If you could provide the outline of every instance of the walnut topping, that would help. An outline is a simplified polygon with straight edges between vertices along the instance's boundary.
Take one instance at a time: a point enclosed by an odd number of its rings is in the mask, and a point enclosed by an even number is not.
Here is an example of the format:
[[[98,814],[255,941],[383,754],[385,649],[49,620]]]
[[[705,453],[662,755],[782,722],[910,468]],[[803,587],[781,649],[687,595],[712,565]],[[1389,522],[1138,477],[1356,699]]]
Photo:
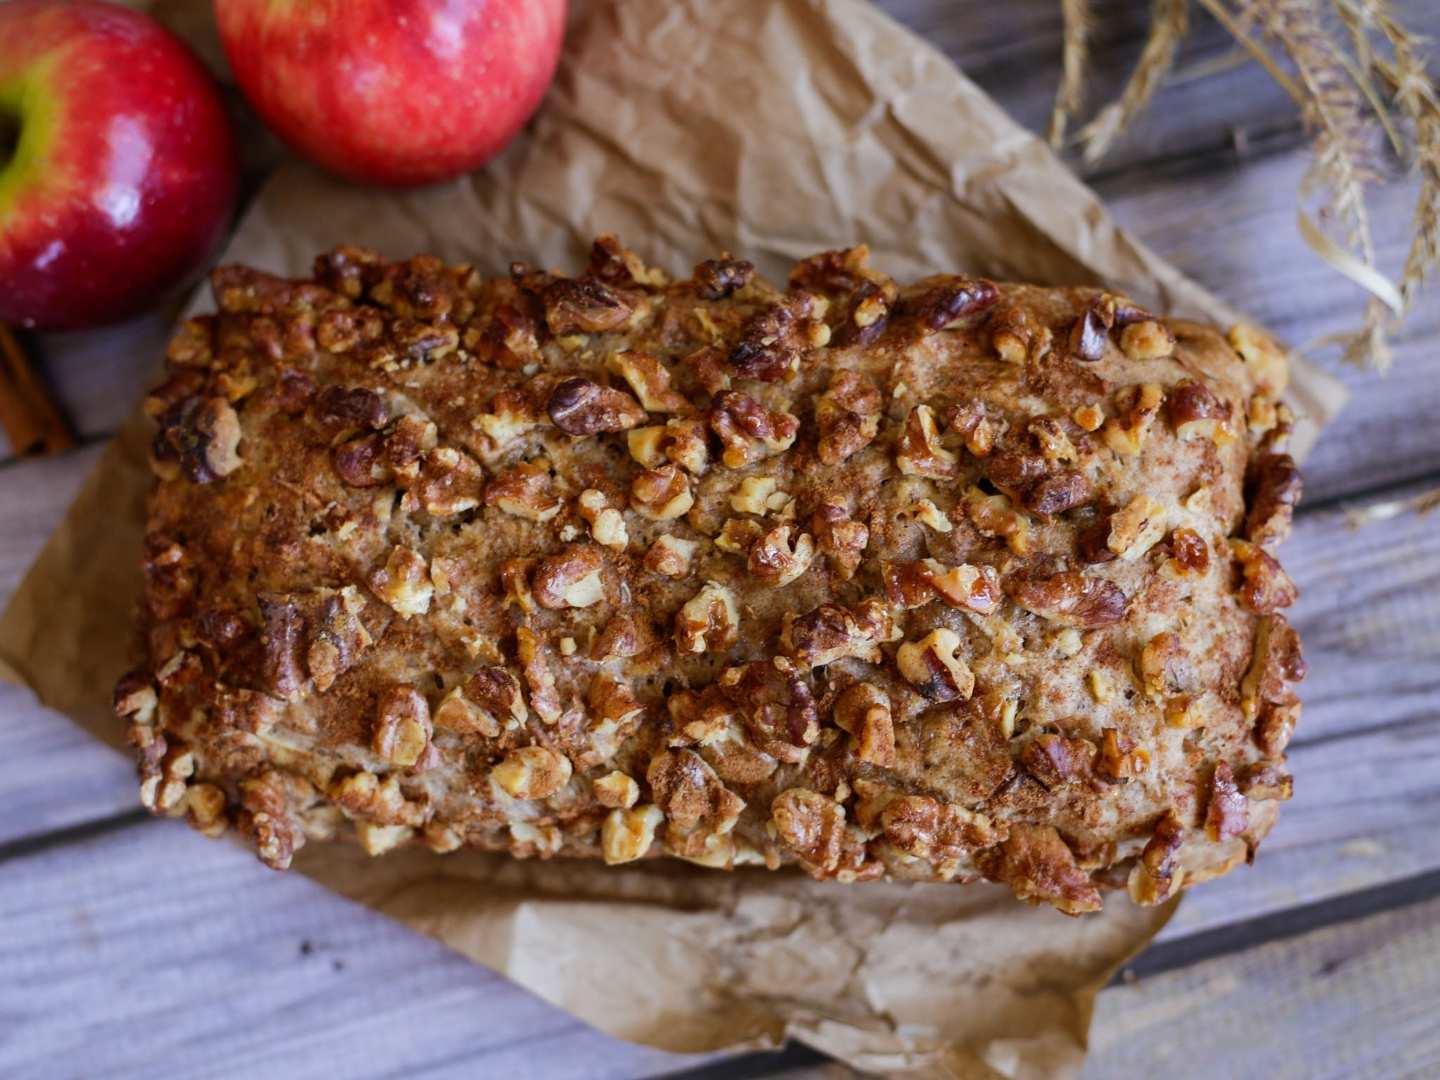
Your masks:
[[[647,469],[656,468],[665,462],[666,458],[664,451],[665,427],[658,425],[651,425],[631,429],[627,435],[627,447],[631,458]]]
[[[502,730],[495,717],[469,700],[461,687],[456,687],[445,696],[433,714],[433,727],[438,730],[451,732],[462,735],[479,735],[491,738],[499,736]]]
[[[1072,781],[1090,778],[1098,754],[1095,745],[1088,740],[1049,733],[1036,736],[1021,754],[1021,761],[1027,771],[1049,789],[1053,789]]]
[[[755,268],[749,261],[735,259],[726,252],[717,259],[705,260],[694,267],[692,278],[698,296],[702,299],[713,301],[724,299],[748,285],[754,276]]]
[[[334,433],[358,430],[377,430],[385,426],[389,418],[388,403],[383,395],[371,389],[330,385],[319,391],[313,401],[312,410],[316,420]]]
[[[162,475],[178,466],[193,483],[204,484],[226,477],[238,469],[242,463],[238,450],[242,432],[237,414],[225,398],[192,395],[178,401],[159,417],[159,428],[153,443],[153,458]]]
[[[956,654],[962,639],[952,630],[942,627],[933,630],[919,641],[902,643],[896,654],[896,664],[901,675],[931,701],[945,701],[970,697],[974,691],[975,679],[967,663]]]
[[[1107,447],[1121,455],[1134,456],[1140,453],[1150,429],[1164,399],[1163,389],[1155,383],[1145,383],[1129,392],[1128,403],[1121,406],[1121,414],[1106,421],[1102,429],[1102,437]]]
[[[991,344],[998,356],[1007,363],[1023,364],[1028,360],[1040,360],[1051,348],[1052,336],[1049,328],[1040,323],[1032,311],[1018,305],[1005,305],[996,308],[990,317],[989,324]]]
[[[1231,409],[1209,388],[1194,380],[1186,380],[1172,389],[1166,401],[1166,409],[1168,420],[1178,436],[1183,439],[1204,438],[1215,439],[1225,431]]]
[[[589,275],[606,283],[619,287],[637,286],[655,289],[664,288],[669,282],[669,276],[661,269],[647,266],[638,254],[624,247],[615,235],[607,233],[597,236],[592,246],[589,265]]]
[[[609,505],[605,493],[593,488],[583,490],[577,500],[578,513],[590,524],[592,536],[597,543],[617,551],[623,551],[628,547],[629,537],[622,511]]]
[[[665,424],[663,446],[665,457],[695,476],[703,474],[709,465],[709,449],[705,425],[702,420],[674,418]]]
[[[1190,663],[1179,635],[1172,631],[1164,631],[1150,638],[1140,651],[1137,668],[1142,688],[1153,699],[1158,699],[1168,694],[1183,693],[1189,688],[1191,677]]]
[[[938,597],[950,606],[969,609],[980,614],[991,614],[998,608],[1001,597],[999,577],[993,567],[964,564],[950,568],[932,558],[913,562],[882,562],[881,571],[888,601],[892,607],[909,608],[920,606]]]
[[[942,447],[933,409],[922,403],[914,407],[908,417],[896,445],[896,464],[902,474],[944,479],[953,476],[957,469],[957,458],[955,453]]]
[[[1024,555],[1030,551],[1030,519],[1024,514],[1013,509],[1010,499],[1003,494],[987,495],[979,488],[972,486],[965,491],[963,498],[968,518],[983,535],[1003,537],[1012,553]]]
[[[1231,539],[1230,547],[1241,568],[1243,580],[1237,592],[1241,604],[1248,610],[1261,615],[1269,615],[1292,605],[1298,597],[1296,586],[1277,561],[1258,545],[1243,540]]]
[[[730,506],[735,512],[753,514],[763,516],[773,509],[777,509],[789,500],[789,496],[778,490],[778,481],[772,476],[748,476],[743,479],[738,487],[729,497]],[[769,501],[779,495],[778,506],[772,507]]]
[[[1043,456],[1047,462],[1073,463],[1079,460],[1079,454],[1068,434],[1062,421],[1051,415],[1033,418],[1028,425],[1028,431],[1041,450]]]
[[[1271,763],[1256,763],[1245,768],[1238,779],[1238,787],[1240,792],[1249,798],[1257,800],[1287,801],[1293,797],[1293,777],[1281,766]]]
[[[672,850],[685,857],[702,858],[707,848],[705,837],[729,834],[735,825],[746,802],[726,787],[709,764],[699,754],[687,749],[661,751],[651,759],[646,776],[656,804],[668,818],[667,837]]]
[[[778,840],[796,856],[807,871],[817,878],[846,878],[859,872],[866,860],[863,838],[846,824],[844,807],[823,795],[805,788],[790,788],[776,796],[771,805],[771,825]]]
[[[522,666],[522,673],[529,691],[531,705],[544,723],[553,724],[559,720],[562,710],[554,675],[550,662],[550,648],[527,627],[522,626],[516,630],[516,651]]]
[[[812,516],[811,528],[819,548],[828,558],[832,568],[843,579],[847,580],[852,577],[858,567],[869,540],[869,528],[861,522],[853,521],[843,504],[828,500],[821,503]]]
[[[842,463],[873,441],[878,431],[882,402],[881,395],[870,379],[854,371],[840,370],[833,375],[828,390],[816,400],[815,414],[819,432],[817,455],[822,463],[829,465]]]
[[[794,442],[799,427],[797,418],[787,412],[769,410],[747,395],[731,391],[718,395],[709,413],[709,426],[725,446],[720,459],[727,467],[738,469],[788,449]]]
[[[788,279],[789,287],[828,295],[853,293],[867,283],[879,286],[884,294],[893,297],[895,293],[894,283],[884,274],[867,266],[869,250],[867,245],[861,244],[848,249],[825,251],[801,260],[794,265]]]
[[[185,792],[184,805],[187,822],[191,827],[212,839],[221,835],[228,826],[226,793],[219,787],[210,783],[197,783],[189,786]]]
[[[1128,892],[1135,902],[1146,906],[1163,903],[1183,884],[1184,870],[1179,864],[1178,855],[1185,836],[1185,828],[1179,817],[1172,811],[1167,811],[1156,825],[1128,879]]]
[[[289,868],[295,850],[303,845],[305,837],[296,827],[291,813],[288,789],[283,775],[272,768],[239,784],[241,809],[236,822],[238,829],[251,840],[261,861],[275,870]]]
[[[562,431],[575,436],[586,436],[604,432],[625,431],[643,423],[646,417],[644,409],[628,394],[581,377],[571,377],[557,384],[549,397],[547,411],[552,420]]]
[[[1007,420],[997,414],[982,401],[969,400],[952,404],[947,408],[946,413],[949,435],[961,439],[969,452],[980,459],[988,456],[1008,429],[1009,425]]]
[[[1288,535],[1295,507],[1299,502],[1304,485],[1294,459],[1288,454],[1266,453],[1253,461],[1247,481],[1250,509],[1246,519],[1245,536],[1250,542],[1263,546],[1279,543]]]
[[[781,637],[782,648],[806,667],[822,666],[843,658],[852,657],[878,662],[880,658],[878,647],[880,642],[890,640],[893,626],[892,621],[879,603],[872,599],[848,608],[833,604],[823,604],[800,616],[787,612]]]
[[[904,314],[915,319],[926,329],[934,331],[952,328],[959,320],[988,308],[999,300],[999,289],[991,282],[962,275],[936,275],[919,280],[901,296],[901,308]]]
[[[631,487],[631,508],[645,518],[657,521],[673,520],[687,513],[695,503],[687,477],[678,467],[672,464],[667,464],[658,468],[641,473],[635,477]]]
[[[565,504],[555,491],[548,461],[542,459],[532,462],[525,462],[504,471],[491,481],[484,493],[484,504],[494,506],[511,515],[535,522],[549,521],[558,515]]]
[[[479,506],[481,493],[485,483],[483,471],[478,463],[467,455],[448,447],[438,447],[428,452],[417,478],[411,483],[402,503],[403,508],[411,512],[420,509],[435,517],[450,517]]]
[[[1011,826],[1007,839],[982,857],[982,867],[989,878],[1010,886],[1019,899],[1033,902],[1046,901],[1065,913],[1073,915],[1100,909],[1102,904],[1099,892],[1077,864],[1073,853],[1054,827],[1016,824]]]
[[[808,569],[814,555],[814,542],[808,533],[800,533],[792,539],[795,529],[789,525],[782,525],[761,536],[749,549],[747,567],[750,573],[764,582],[777,588],[789,585]]]
[[[657,806],[648,804],[628,809],[613,809],[602,824],[601,848],[604,861],[611,866],[641,859],[648,851],[653,843],[657,828],[664,820],[664,815]]]
[[[609,369],[622,376],[638,398],[643,409],[652,412],[680,412],[688,409],[689,405],[685,398],[671,389],[671,375],[656,357],[648,354],[626,351],[611,355]]]
[[[1078,571],[1068,571],[1046,576],[1017,574],[1005,579],[1004,589],[1013,601],[1026,610],[1063,625],[1089,629],[1110,625],[1124,618],[1130,600],[1117,585],[1107,580],[1090,577]]]
[[[1301,652],[1299,637],[1282,615],[1261,616],[1257,628],[1254,648],[1250,666],[1241,683],[1241,706],[1247,720],[1260,722],[1256,729],[1256,739],[1269,757],[1278,757],[1283,751],[1298,714],[1298,703],[1291,684],[1302,680],[1307,672]]]
[[[733,591],[713,581],[709,582],[677,612],[675,627],[676,642],[682,653],[696,654],[723,650],[733,645],[738,638],[739,608]]]
[[[1157,320],[1145,319],[1125,325],[1120,336],[1120,346],[1127,358],[1133,361],[1143,361],[1163,358],[1172,355],[1176,344],[1174,334],[1162,323]]]
[[[977,850],[990,847],[1002,840],[1007,832],[1004,825],[997,826],[985,815],[926,796],[903,795],[887,799],[880,813],[880,821],[886,841],[899,851],[934,864],[968,858]]]
[[[570,544],[556,554],[540,559],[531,576],[531,590],[535,600],[541,607],[549,609],[582,608],[590,606],[604,599],[605,590],[602,575],[605,562],[602,550],[595,544]]]
[[[659,537],[651,546],[644,559],[644,565],[647,570],[667,577],[678,578],[689,573],[691,560],[699,545],[697,541],[689,541],[667,534]]]
[[[1093,362],[1102,359],[1105,355],[1109,339],[1109,333],[1115,322],[1116,312],[1115,298],[1107,295],[1101,295],[1092,301],[1081,316],[1072,324],[1068,336],[1068,349],[1070,354],[1083,361]]]
[[[854,683],[841,693],[835,702],[833,717],[836,725],[850,734],[855,752],[859,759],[882,768],[892,768],[896,762],[896,750],[891,707],[889,697],[871,683]]]
[[[598,802],[603,806],[614,809],[629,809],[635,805],[639,797],[639,787],[635,780],[623,772],[617,770],[609,773],[593,781],[592,788]]]
[[[1148,752],[1137,747],[1133,739],[1114,728],[1106,728],[1103,732],[1096,770],[1097,774],[1107,782],[1116,783],[1128,782],[1148,767],[1150,759]]]
[[[559,336],[616,330],[628,321],[632,312],[631,304],[618,293],[599,281],[589,278],[570,279],[562,278],[551,282],[543,291],[546,321],[552,333]]]
[[[375,594],[404,618],[426,614],[429,610],[434,589],[430,580],[428,566],[424,559],[409,547],[395,547],[390,553],[384,567],[375,571],[370,577],[370,585]]]
[[[747,556],[751,548],[765,532],[764,526],[755,520],[744,518],[730,518],[724,524],[720,532],[714,539],[716,548],[726,553]]]
[[[375,754],[390,765],[401,767],[414,766],[424,753],[429,743],[431,728],[430,710],[424,696],[410,686],[394,686],[382,693],[378,702],[371,747]]]
[[[1277,343],[1257,328],[1242,323],[1231,328],[1228,335],[1229,343],[1240,355],[1250,373],[1258,391],[1272,398],[1279,398],[1288,384],[1289,372],[1289,363],[1287,354]]]
[[[514,798],[528,800],[545,799],[556,793],[569,782],[573,770],[569,759],[549,748],[533,745],[518,748],[509,752],[502,761],[491,770],[491,778],[507,794]]]
[[[1167,526],[1165,508],[1154,499],[1142,494],[1136,496],[1121,510],[1110,517],[1106,547],[1124,561],[1133,561],[1141,557],[1164,536]]]
[[[1230,766],[1224,761],[1215,766],[1210,787],[1210,796],[1205,819],[1206,832],[1213,841],[1220,842],[1243,834],[1248,826],[1248,800],[1239,790]]]
[[[496,394],[490,403],[488,411],[475,417],[472,423],[486,438],[498,453],[532,429],[541,426],[543,420],[524,392],[517,390],[506,390]]]
[[[1183,579],[1203,577],[1207,573],[1210,563],[1210,553],[1208,544],[1198,532],[1189,528],[1177,528],[1170,534],[1169,543],[1172,554],[1163,565],[1164,572],[1173,579]]]
[[[820,735],[818,710],[807,674],[797,673],[785,658],[777,657],[770,661],[760,661],[726,669],[717,682],[720,691],[741,712],[746,732],[758,750],[782,761],[797,763],[805,760],[809,748]]]
[[[770,305],[751,316],[742,327],[739,340],[729,354],[725,363],[740,377],[768,382],[774,382],[794,372],[810,342],[808,334],[814,299],[807,294],[798,294]]]

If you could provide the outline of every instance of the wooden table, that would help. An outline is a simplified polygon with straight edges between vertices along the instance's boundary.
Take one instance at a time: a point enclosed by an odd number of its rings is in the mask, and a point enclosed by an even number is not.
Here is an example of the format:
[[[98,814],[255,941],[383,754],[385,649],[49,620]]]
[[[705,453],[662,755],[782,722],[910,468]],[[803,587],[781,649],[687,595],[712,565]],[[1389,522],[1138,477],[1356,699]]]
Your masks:
[[[1099,1002],[1087,1076],[1436,1076],[1440,1062],[1440,609],[1440,521],[1408,512],[1352,529],[1347,512],[1440,486],[1440,292],[1431,290],[1408,325],[1389,377],[1342,371],[1355,396],[1306,464],[1307,497],[1283,558],[1304,592],[1294,613],[1311,661],[1303,723],[1289,753],[1298,788],[1256,865],[1193,892],[1161,938]],[[640,1076],[701,1068],[705,1075],[827,1074],[834,1069],[803,1048],[709,1065],[615,1042],[412,932],[329,895],[299,876],[276,877],[246,853],[138,812],[131,764],[11,688],[0,694],[0,1075],[313,1076]],[[1187,78],[1232,51],[1221,30],[1202,20],[1183,52],[1181,69],[1128,139],[1088,177],[1125,224],[1187,272],[1297,345],[1348,325],[1362,303],[1355,290],[1310,257],[1294,230],[1295,187],[1308,158],[1291,104],[1252,64]],[[39,340],[47,376],[83,434],[83,447],[56,460],[14,461],[0,444],[0,602],[7,598],[119,420],[131,409],[167,331],[167,312],[109,332]],[[1058,69],[1060,22],[1055,0],[887,0],[885,7],[940,46],[1026,125],[1043,130]],[[1145,33],[1146,3],[1101,4],[1092,93],[1105,98],[1120,85]],[[1377,197],[1377,245],[1391,266],[1402,260],[1411,207],[1407,188],[1388,185]],[[1401,5],[1421,30],[1426,0]],[[251,156],[262,162],[272,145],[257,138]]]

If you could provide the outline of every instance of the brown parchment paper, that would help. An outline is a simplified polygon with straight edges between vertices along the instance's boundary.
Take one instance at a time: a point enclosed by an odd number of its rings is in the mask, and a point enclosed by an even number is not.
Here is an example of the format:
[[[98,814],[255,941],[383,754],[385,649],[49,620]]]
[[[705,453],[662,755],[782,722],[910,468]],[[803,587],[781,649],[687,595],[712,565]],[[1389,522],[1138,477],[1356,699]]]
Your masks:
[[[304,275],[315,252],[340,242],[369,245],[397,258],[425,250],[500,274],[513,258],[573,268],[597,231],[614,230],[651,261],[683,274],[696,259],[729,248],[781,279],[790,260],[823,248],[868,241],[878,264],[900,277],[953,268],[1049,284],[1102,282],[1157,310],[1230,323],[1236,314],[1117,227],[1089,190],[936,51],[860,0],[594,0],[576,12],[558,80],[532,128],[488,170],[452,185],[402,195],[352,187],[291,163],[270,178],[236,233],[225,258]],[[1170,909],[1141,910],[1115,895],[1103,913],[1076,919],[1022,906],[993,886],[825,885],[787,874],[706,872],[692,867],[529,863],[473,853],[400,852],[372,861],[350,845],[308,845],[295,866],[328,888],[404,921],[613,1035],[679,1052],[768,1046],[793,1036],[860,1069],[965,1077],[1056,1077],[1079,1071],[1094,995],[1119,964],[1158,932]],[[113,681],[128,663],[130,613],[137,594],[148,431],[138,414],[106,453],[0,620],[0,671],[111,744],[121,741],[107,706]],[[1343,399],[1337,383],[1301,365],[1293,391],[1303,449]]]

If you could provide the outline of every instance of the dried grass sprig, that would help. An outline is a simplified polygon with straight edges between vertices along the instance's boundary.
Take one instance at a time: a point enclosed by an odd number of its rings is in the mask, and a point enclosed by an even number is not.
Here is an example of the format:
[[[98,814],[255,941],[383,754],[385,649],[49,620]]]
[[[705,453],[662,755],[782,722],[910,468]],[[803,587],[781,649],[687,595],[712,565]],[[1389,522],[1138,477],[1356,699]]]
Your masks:
[[[1070,116],[1079,111],[1083,104],[1083,82],[1089,51],[1089,39],[1091,28],[1089,0],[1060,0],[1063,22],[1062,77],[1055,99],[1050,120],[1048,136],[1050,144],[1058,149],[1063,143]]]
[[[1147,104],[1173,67],[1176,50],[1188,29],[1188,0],[1153,0],[1151,27],[1137,64],[1119,99],[1103,108],[1079,133],[1085,161],[1092,164],[1104,156],[1115,139]]]

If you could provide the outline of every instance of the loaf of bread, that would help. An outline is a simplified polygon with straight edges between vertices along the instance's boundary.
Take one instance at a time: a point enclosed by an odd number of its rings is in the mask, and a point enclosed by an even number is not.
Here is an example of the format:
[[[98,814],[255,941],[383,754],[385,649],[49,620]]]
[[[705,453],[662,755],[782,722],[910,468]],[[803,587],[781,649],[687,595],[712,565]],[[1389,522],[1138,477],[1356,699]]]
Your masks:
[[[1297,637],[1281,613],[1296,593],[1271,551],[1287,531],[1301,481],[1287,454],[1286,356],[1259,332],[1156,318],[1123,297],[1090,288],[1042,288],[943,274],[903,286],[869,264],[863,246],[803,259],[780,289],[726,253],[676,281],[604,235],[576,278],[519,264],[499,280],[425,256],[398,263],[352,247],[321,256],[307,282],[226,266],[212,276],[218,314],[186,322],[168,348],[168,376],[145,403],[156,423],[140,624],[144,662],[117,687],[116,703],[138,754],[143,804],[215,836],[232,826],[276,869],[307,841],[351,836],[373,856],[407,844],[625,862],[664,854],[714,869],[799,867],[818,878],[1005,882],[1018,896],[1076,914],[1098,908],[1108,886],[1151,904],[1250,858],[1292,789],[1283,754],[1300,709],[1292,686],[1304,673]]]

